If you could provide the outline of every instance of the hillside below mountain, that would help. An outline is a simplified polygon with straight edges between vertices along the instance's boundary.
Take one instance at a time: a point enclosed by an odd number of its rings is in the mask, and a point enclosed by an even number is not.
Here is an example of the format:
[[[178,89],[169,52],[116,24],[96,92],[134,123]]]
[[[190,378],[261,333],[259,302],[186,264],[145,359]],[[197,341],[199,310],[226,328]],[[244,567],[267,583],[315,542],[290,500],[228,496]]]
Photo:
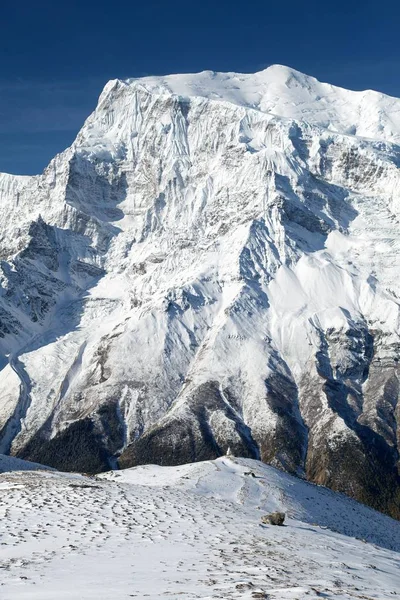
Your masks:
[[[157,600],[170,597],[188,600],[235,599],[303,600],[325,598],[334,600],[387,599],[398,598],[400,586],[400,523],[337,493],[303,481],[257,461],[223,457],[214,461],[174,467],[144,466],[93,477],[49,471],[0,473],[1,507],[0,532],[2,541],[1,570],[1,588],[3,600],[72,600],[142,598]],[[284,527],[262,525],[261,517],[273,510],[285,511]]]

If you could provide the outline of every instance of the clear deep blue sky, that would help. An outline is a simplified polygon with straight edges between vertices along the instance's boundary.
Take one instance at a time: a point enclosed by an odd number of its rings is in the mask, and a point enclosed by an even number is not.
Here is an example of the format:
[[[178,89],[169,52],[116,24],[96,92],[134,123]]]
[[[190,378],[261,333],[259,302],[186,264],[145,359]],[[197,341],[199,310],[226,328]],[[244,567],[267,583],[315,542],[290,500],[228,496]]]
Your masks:
[[[285,64],[325,81],[353,89],[375,89],[400,97],[400,3],[393,0],[300,0],[263,0],[202,0],[198,3],[187,0],[140,0],[77,1],[73,0],[3,0],[0,15],[0,171],[24,174],[40,173],[53,156],[71,143],[84,120],[93,108],[105,82],[110,78],[210,70],[253,72],[275,63]]]

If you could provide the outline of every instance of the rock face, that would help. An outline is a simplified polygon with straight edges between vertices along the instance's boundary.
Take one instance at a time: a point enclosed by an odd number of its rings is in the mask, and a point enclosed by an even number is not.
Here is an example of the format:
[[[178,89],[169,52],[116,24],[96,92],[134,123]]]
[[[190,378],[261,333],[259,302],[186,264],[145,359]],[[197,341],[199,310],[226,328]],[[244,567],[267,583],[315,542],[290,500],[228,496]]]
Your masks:
[[[254,75],[212,73],[109,82],[73,145],[54,159],[40,177],[0,176],[0,451],[60,468],[97,472],[119,464],[123,467],[146,463],[174,464],[215,458],[230,449],[235,456],[254,457],[347,494],[400,518],[399,442],[400,425],[399,380],[400,228],[400,101],[374,92],[351,92],[325,84],[285,67],[275,66]]]
[[[264,524],[269,524],[277,526],[283,526],[285,519],[285,513],[281,512],[273,512],[268,514],[261,517],[261,522]]]

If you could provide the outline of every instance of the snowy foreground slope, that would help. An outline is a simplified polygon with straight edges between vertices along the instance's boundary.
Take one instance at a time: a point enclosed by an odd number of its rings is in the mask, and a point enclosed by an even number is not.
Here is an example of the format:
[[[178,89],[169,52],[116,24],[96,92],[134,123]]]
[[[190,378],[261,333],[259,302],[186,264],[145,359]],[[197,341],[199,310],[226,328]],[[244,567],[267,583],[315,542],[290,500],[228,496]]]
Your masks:
[[[90,600],[121,600],[126,598],[245,599],[296,600],[313,598],[381,600],[398,597],[400,593],[400,523],[329,490],[312,485],[256,461],[223,457],[215,461],[175,467],[147,466],[104,474],[97,479],[54,472],[17,472],[0,475],[1,519],[0,593],[2,600]],[[288,516],[285,527],[262,526],[259,517],[274,509],[286,510]]]
[[[259,459],[343,492],[400,518],[399,446],[399,374],[400,232],[399,227],[400,101],[371,91],[352,92],[328,85],[285,67],[274,66],[253,75],[208,73],[109,82],[72,146],[52,161],[41,176],[31,177],[0,176],[0,452],[69,470],[100,472],[119,464],[126,467],[148,463],[176,464],[215,458],[231,447],[235,454]]]

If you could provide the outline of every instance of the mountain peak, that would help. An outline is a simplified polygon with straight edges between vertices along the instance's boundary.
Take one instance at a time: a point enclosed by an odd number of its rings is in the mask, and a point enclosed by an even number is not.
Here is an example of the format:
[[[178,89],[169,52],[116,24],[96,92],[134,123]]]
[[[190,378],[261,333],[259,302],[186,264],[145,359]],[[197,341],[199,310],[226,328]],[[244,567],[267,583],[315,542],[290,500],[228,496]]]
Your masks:
[[[196,73],[151,76],[122,80],[112,80],[106,86],[100,98],[100,106],[106,97],[118,88],[124,89],[126,94],[145,92],[155,95],[165,95],[213,102],[226,103],[297,121],[304,121],[312,125],[348,135],[396,143],[400,143],[400,100],[385,95],[378,92],[367,91],[359,92],[347,90],[327,83],[322,83],[312,76],[306,75],[290,67],[276,64],[253,74],[245,73],[205,71]]]

